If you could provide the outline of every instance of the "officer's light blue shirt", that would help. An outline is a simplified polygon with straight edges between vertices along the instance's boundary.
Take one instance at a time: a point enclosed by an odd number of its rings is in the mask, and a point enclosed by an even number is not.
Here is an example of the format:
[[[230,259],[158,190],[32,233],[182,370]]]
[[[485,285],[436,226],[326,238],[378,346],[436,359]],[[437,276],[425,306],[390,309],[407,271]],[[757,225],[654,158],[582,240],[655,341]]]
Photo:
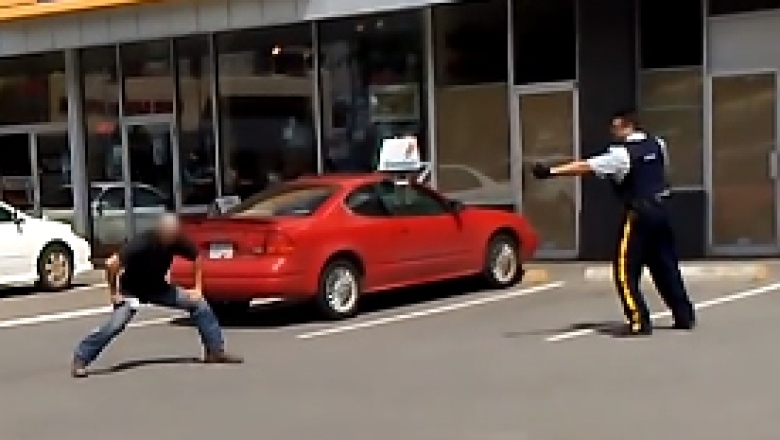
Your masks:
[[[626,147],[622,145],[611,145],[605,153],[591,157],[586,160],[596,176],[603,178],[609,178],[618,183],[622,182],[623,180],[630,171],[631,165],[630,157]],[[668,172],[668,155],[665,141],[660,138],[656,138],[660,145],[664,158],[664,164]],[[647,134],[643,132],[635,132],[627,137],[626,141],[641,141],[647,138]]]

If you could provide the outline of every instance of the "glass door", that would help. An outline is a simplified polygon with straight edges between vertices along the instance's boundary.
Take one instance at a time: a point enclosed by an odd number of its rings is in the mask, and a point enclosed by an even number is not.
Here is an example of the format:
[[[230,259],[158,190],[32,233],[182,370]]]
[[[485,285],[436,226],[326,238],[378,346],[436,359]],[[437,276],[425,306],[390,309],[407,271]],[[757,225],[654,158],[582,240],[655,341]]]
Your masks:
[[[568,83],[542,86],[521,87],[516,94],[519,120],[517,134],[523,168],[521,183],[521,210],[532,222],[539,232],[541,241],[539,255],[548,258],[570,258],[577,255],[578,243],[579,179],[560,179],[538,180],[529,177],[526,171],[535,163],[556,164],[571,160],[578,156],[576,93],[572,85]]]
[[[3,153],[0,162],[0,198],[7,203],[23,211],[34,214],[35,208],[35,194],[33,181],[32,152],[31,145],[32,136],[29,131],[5,131],[0,133],[0,143]]]
[[[778,151],[777,72],[751,72],[742,74],[714,76],[711,83],[711,138],[712,158],[710,220],[710,243],[713,250],[734,253],[769,253],[777,250],[778,238],[777,194],[778,168]]]
[[[61,125],[53,125],[39,126],[13,126],[0,131],[0,143],[4,152],[3,159],[0,163],[0,195],[4,201],[34,216],[44,215],[51,219],[72,223],[74,218],[73,201],[73,191],[70,172],[71,162],[69,140],[66,127]]]
[[[34,132],[31,138],[31,153],[35,177],[33,181],[34,187],[35,213],[49,219],[63,222],[73,225],[75,216],[71,166],[71,152],[68,133],[64,126],[43,129]]]
[[[180,205],[178,154],[174,144],[175,139],[172,119],[165,117],[152,116],[132,118],[123,125],[123,138],[126,143],[128,186],[132,190],[125,194],[126,200],[132,209],[128,216],[131,235],[147,230],[154,225],[157,218],[166,211],[175,211]]]

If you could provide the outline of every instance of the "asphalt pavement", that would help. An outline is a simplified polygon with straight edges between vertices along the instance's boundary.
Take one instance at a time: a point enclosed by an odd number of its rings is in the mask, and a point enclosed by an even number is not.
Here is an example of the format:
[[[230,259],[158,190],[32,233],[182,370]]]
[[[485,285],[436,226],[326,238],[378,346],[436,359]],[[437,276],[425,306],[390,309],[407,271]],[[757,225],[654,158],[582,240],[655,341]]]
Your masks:
[[[68,292],[42,294],[24,288],[0,292],[0,345],[4,350],[0,372],[0,424],[3,440],[148,439],[226,439],[541,440],[777,439],[776,415],[780,358],[774,338],[780,328],[777,306],[780,282],[773,273],[759,280],[693,280],[688,284],[693,298],[700,306],[700,326],[694,333],[672,330],[652,287],[645,291],[656,312],[658,329],[650,339],[615,339],[606,330],[621,317],[618,301],[609,282],[586,282],[573,271],[552,271],[548,277],[504,291],[482,291],[472,282],[453,282],[366,299],[363,314],[343,322],[323,322],[306,306],[275,303],[257,305],[248,316],[224,324],[229,348],[247,358],[243,366],[206,366],[193,360],[201,354],[197,334],[177,312],[154,308],[144,309],[131,329],[117,339],[94,366],[95,374],[80,381],[69,376],[70,353],[79,339],[105,319],[107,293],[97,277]]]

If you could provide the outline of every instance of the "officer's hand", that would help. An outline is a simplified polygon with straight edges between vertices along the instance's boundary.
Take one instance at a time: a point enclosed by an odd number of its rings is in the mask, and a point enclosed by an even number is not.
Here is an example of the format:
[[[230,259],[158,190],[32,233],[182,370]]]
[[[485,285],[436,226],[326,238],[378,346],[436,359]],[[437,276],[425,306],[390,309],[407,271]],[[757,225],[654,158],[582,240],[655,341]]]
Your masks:
[[[532,173],[535,178],[540,179],[547,179],[552,177],[551,168],[549,165],[546,165],[538,163],[532,166]]]

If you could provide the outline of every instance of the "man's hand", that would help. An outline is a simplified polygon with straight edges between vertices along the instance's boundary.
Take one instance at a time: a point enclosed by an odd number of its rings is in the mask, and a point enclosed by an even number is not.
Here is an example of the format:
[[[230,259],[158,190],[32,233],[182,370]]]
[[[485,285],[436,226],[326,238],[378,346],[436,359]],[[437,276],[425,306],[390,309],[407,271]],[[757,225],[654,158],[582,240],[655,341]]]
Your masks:
[[[203,293],[201,289],[197,288],[194,288],[190,289],[185,289],[183,290],[190,300],[194,301],[198,301],[203,299]]]
[[[115,305],[120,305],[124,300],[124,298],[122,294],[118,292],[111,292],[110,295],[110,300],[112,305],[117,306]]]
[[[537,179],[548,179],[553,177],[550,166],[539,163],[532,165],[532,172],[533,176]]]

